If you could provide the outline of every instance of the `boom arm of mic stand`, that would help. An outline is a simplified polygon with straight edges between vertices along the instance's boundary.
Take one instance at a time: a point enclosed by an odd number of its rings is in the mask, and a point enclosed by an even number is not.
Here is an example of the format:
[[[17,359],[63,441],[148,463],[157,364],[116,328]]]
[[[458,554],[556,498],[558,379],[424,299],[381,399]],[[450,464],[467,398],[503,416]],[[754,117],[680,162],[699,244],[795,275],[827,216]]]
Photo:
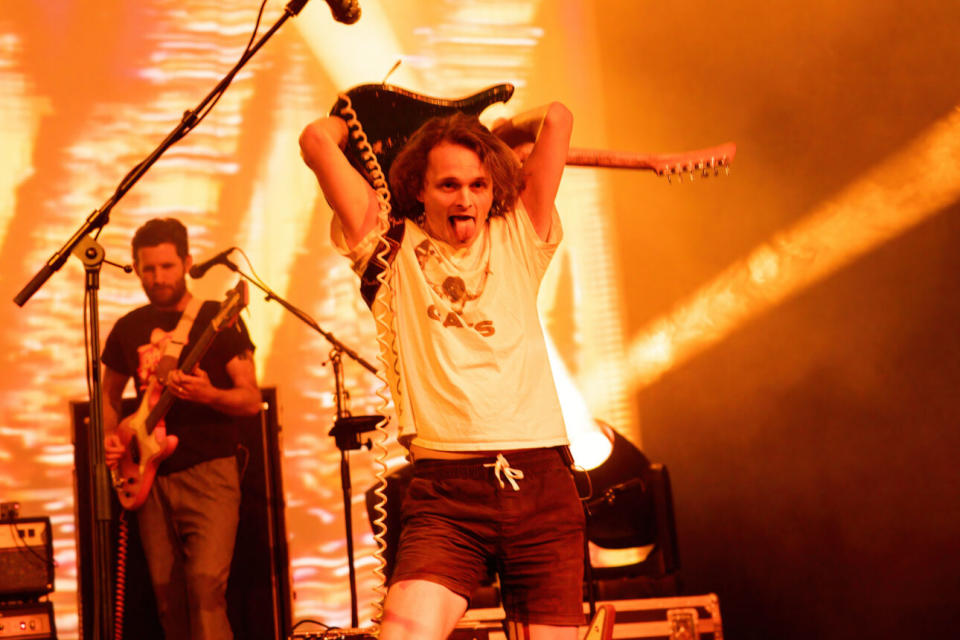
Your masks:
[[[226,258],[225,262],[229,268],[265,293],[267,301],[274,300],[299,319],[319,333],[335,348],[347,355],[370,372],[376,374],[376,367],[369,362],[352,349],[343,343],[332,334],[325,330],[311,317],[305,312],[296,307],[243,272],[230,260]]]
[[[93,213],[64,245],[55,253],[14,298],[14,302],[21,307],[38,291],[53,274],[61,268],[78,243],[92,231],[104,227],[109,220],[109,214],[113,207],[125,194],[147,171],[169,147],[182,138],[198,123],[197,114],[200,113],[224,91],[238,72],[282,25],[288,18],[298,15],[308,0],[290,0],[281,16],[269,30],[245,52],[238,62],[193,110],[185,112],[182,119],[160,145],[122,179],[114,194],[98,210]]]

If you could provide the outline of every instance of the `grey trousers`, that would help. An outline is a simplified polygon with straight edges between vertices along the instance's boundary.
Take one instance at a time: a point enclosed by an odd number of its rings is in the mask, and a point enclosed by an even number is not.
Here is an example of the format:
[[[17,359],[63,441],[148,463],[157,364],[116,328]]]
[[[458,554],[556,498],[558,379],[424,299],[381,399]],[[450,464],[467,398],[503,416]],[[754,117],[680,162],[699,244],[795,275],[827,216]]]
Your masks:
[[[140,534],[152,581],[160,618],[167,640],[232,640],[233,635],[227,616],[226,591],[238,524],[240,499],[239,476],[235,457],[211,460],[165,476],[157,476],[147,500],[138,512]]]

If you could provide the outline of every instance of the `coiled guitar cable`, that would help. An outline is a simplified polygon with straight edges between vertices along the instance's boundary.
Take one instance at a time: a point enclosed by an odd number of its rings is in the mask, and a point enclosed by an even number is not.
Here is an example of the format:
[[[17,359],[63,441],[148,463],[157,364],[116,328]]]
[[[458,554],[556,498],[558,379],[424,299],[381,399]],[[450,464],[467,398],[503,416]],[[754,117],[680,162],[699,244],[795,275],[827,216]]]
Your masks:
[[[126,574],[129,530],[126,518],[126,510],[121,508],[118,518],[117,543],[116,572],[114,607],[114,640],[122,640],[125,603],[125,596]]]
[[[378,437],[374,439],[372,447],[374,455],[376,484],[372,492],[378,498],[372,507],[377,516],[371,522],[377,549],[373,552],[377,562],[373,571],[379,583],[375,589],[379,599],[374,603],[375,613],[373,621],[378,628],[383,619],[384,605],[387,590],[385,568],[387,497],[385,492],[387,467],[386,460],[388,453],[386,446],[389,435],[386,428],[388,421],[387,414],[391,401],[391,385],[386,373],[391,370],[396,381],[393,398],[395,407],[400,407],[399,362],[394,323],[393,294],[389,281],[392,264],[387,259],[392,250],[383,230],[380,235],[373,258],[381,268],[376,277],[380,287],[371,304],[371,309],[375,321],[380,367],[375,375],[381,383],[375,392],[380,401],[376,409],[377,413],[385,417],[374,426]],[[348,131],[348,141],[358,153],[378,200],[381,219],[389,222],[391,213],[390,194],[386,177],[347,95],[341,93],[338,115],[345,120]]]

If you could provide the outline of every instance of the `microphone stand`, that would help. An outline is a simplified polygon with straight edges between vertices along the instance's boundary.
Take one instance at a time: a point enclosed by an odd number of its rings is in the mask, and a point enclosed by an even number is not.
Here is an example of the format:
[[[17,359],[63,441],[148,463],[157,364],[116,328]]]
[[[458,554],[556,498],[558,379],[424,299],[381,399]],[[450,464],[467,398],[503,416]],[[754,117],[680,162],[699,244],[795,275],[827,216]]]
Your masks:
[[[352,521],[351,483],[347,451],[359,449],[364,446],[370,449],[372,445],[369,439],[365,442],[361,442],[360,434],[373,430],[385,418],[379,415],[361,416],[351,416],[346,408],[346,401],[350,395],[345,389],[343,381],[342,358],[344,354],[372,373],[376,374],[376,368],[353,350],[341,342],[332,334],[324,330],[313,318],[284,299],[255,279],[242,272],[229,258],[224,258],[223,264],[258,288],[266,294],[266,301],[274,300],[295,316],[324,337],[333,347],[329,357],[334,369],[336,413],[334,424],[328,435],[333,436],[340,451],[340,467],[344,509],[351,604],[351,627],[358,628],[358,610]]]
[[[20,308],[39,290],[54,273],[62,268],[71,253],[77,253],[85,263],[86,274],[85,285],[89,307],[89,325],[86,345],[89,354],[90,396],[90,422],[89,437],[92,456],[91,467],[94,471],[92,507],[97,519],[92,538],[92,555],[94,559],[91,576],[97,591],[94,600],[93,640],[110,640],[114,637],[109,564],[110,539],[109,532],[110,512],[109,485],[102,447],[104,434],[100,371],[99,313],[98,306],[99,273],[104,254],[103,248],[95,241],[99,232],[109,221],[110,211],[168,148],[184,137],[197,125],[205,114],[204,109],[210,110],[242,67],[289,18],[298,15],[308,0],[290,0],[280,18],[260,39],[246,50],[238,62],[193,110],[185,112],[180,122],[150,155],[133,168],[121,181],[114,193],[100,208],[93,212],[59,250],[55,252],[34,276],[13,299]]]
[[[90,428],[87,433],[88,455],[92,458],[90,466],[93,472],[92,486],[93,498],[89,506],[92,516],[92,570],[95,607],[94,626],[94,638],[113,638],[112,593],[110,578],[110,529],[112,521],[109,474],[105,461],[103,445],[104,435],[101,384],[98,304],[99,274],[105,255],[104,248],[87,234],[77,244],[73,252],[83,261],[85,268],[85,292],[88,345],[87,369],[91,395],[89,405]]]

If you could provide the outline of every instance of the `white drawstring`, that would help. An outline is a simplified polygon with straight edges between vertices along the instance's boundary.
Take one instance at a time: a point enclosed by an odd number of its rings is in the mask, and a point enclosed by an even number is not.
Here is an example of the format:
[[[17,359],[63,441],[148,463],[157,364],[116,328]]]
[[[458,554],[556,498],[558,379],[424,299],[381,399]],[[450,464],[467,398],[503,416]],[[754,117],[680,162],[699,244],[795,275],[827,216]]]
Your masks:
[[[500,453],[497,457],[495,463],[486,463],[483,467],[493,467],[495,476],[501,488],[505,488],[505,484],[503,478],[504,475],[512,487],[515,491],[519,491],[519,487],[516,481],[524,478],[524,473],[520,470],[511,468],[506,458]]]

